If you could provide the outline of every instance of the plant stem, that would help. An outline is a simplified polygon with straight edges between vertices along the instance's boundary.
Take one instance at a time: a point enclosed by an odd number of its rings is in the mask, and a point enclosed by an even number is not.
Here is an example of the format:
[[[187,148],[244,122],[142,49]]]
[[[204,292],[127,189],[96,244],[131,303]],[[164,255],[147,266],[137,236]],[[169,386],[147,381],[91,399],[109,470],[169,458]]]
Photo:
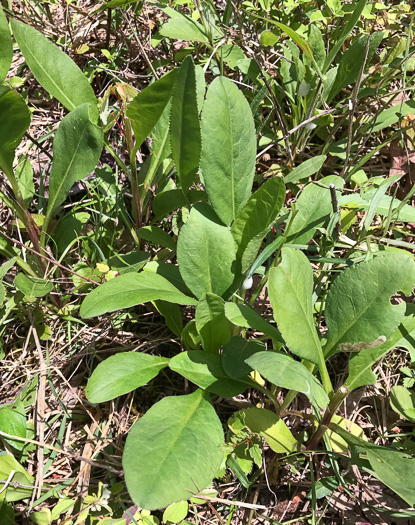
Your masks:
[[[306,445],[306,450],[315,450],[324,434],[325,433],[332,418],[335,414],[340,405],[349,393],[349,389],[345,386],[341,386],[333,397],[327,408],[325,413],[316,431],[310,440],[307,446]]]

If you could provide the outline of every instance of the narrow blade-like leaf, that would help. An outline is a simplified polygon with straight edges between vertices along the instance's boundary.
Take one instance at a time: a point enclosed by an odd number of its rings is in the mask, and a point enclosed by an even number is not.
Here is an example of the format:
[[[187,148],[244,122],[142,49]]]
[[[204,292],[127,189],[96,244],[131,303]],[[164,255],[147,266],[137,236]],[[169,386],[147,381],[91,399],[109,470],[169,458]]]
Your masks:
[[[4,81],[11,65],[13,56],[13,51],[11,37],[6,17],[0,3],[0,84]]]

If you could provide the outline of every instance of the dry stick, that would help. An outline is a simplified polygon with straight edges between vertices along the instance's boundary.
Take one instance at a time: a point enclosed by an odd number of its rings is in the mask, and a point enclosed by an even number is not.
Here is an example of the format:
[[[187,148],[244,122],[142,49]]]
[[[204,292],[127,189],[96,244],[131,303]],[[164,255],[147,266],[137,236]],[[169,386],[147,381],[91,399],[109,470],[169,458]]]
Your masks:
[[[0,227],[0,231],[1,235],[11,242],[18,245],[23,248],[26,249],[56,266],[72,274],[77,276],[86,281],[92,284],[99,285],[99,283],[80,274],[66,267],[60,263],[53,259],[48,257],[45,255],[34,249],[29,247],[23,243],[11,237],[4,233],[4,229]]]
[[[34,324],[31,312],[29,310],[29,315],[31,323],[32,331],[38,353],[40,365],[40,372],[38,389],[37,394],[37,435],[42,443],[44,440],[45,408],[45,395],[47,370],[42,348],[39,339],[37,331]],[[37,498],[40,497],[43,484],[44,452],[43,448],[39,447],[37,451],[38,465],[37,476],[36,480],[37,484]]]
[[[336,192],[336,187],[334,183],[330,183],[329,187],[331,196],[332,207],[333,211],[333,212],[336,216],[339,212],[338,202]],[[340,215],[339,218],[336,223],[336,230],[337,238],[340,238],[341,234],[341,228]]]
[[[350,114],[349,118],[348,133],[348,137],[345,162],[341,173],[341,177],[344,177],[348,168],[350,164],[350,154],[352,145],[353,137],[353,119],[355,111],[358,94],[362,80],[364,71],[365,68],[369,50],[369,46],[371,38],[371,35],[368,36],[365,48],[363,60],[360,68],[358,77],[352,92]]]

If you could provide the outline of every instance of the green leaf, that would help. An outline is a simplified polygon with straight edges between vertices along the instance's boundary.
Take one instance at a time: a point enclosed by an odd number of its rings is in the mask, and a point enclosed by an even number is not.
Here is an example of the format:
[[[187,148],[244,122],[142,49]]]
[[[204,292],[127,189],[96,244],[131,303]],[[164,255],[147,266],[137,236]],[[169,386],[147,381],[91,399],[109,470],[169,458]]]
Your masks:
[[[123,455],[123,465],[127,487],[134,502],[142,508],[152,510],[165,507],[175,502],[187,499],[207,486],[220,468],[224,455],[220,448],[224,441],[222,425],[212,406],[202,391],[198,390],[192,394],[184,396],[167,397],[157,403],[134,425],[127,438]]]
[[[284,341],[279,331],[274,326],[270,324],[264,319],[251,307],[247,305],[228,302],[225,305],[225,315],[234,325],[246,328],[250,328],[261,332],[281,343],[284,344]]]
[[[238,336],[233,336],[223,349],[222,356],[222,365],[225,372],[230,378],[240,378],[249,375],[253,370],[250,366],[246,364],[245,360],[256,353],[261,351],[265,351],[265,345],[260,341],[254,339],[248,340]]]
[[[189,509],[189,505],[187,501],[179,501],[168,506],[163,514],[163,522],[169,524],[173,524],[178,523],[185,519],[188,513]]]
[[[139,0],[110,0],[109,2],[105,2],[100,8],[93,12],[96,13],[101,12],[101,11],[106,9],[121,8],[127,8],[132,4],[136,3]]]
[[[268,380],[277,386],[299,392],[303,392],[310,400],[313,405],[321,409],[327,406],[329,399],[322,386],[319,382],[303,364],[295,360],[290,356],[272,351],[259,352],[246,359],[246,363]]]
[[[200,203],[193,207],[188,218],[179,235],[177,246],[177,258],[182,278],[188,287],[196,297],[200,298],[204,293],[209,292],[222,296],[233,283],[235,276],[235,260],[236,256],[235,243],[230,230],[221,224],[208,204]]]
[[[186,196],[181,189],[174,189],[170,190],[167,190],[157,194],[153,201],[153,211],[156,219],[165,218],[170,213],[189,204],[195,204],[196,202],[207,201],[207,195],[204,191],[194,190],[189,190],[187,193],[187,200]]]
[[[202,25],[195,21],[190,17],[176,11],[174,18],[172,18],[161,27],[160,34],[165,37],[191,42],[193,41],[208,42],[209,40]]]
[[[7,502],[18,501],[30,497],[34,488],[29,488],[33,483],[33,478],[22,466],[15,458],[9,455],[2,455],[0,458],[0,479],[3,480],[0,484],[0,490],[6,491],[5,498]],[[16,481],[19,486],[13,486]],[[13,470],[15,474],[11,476]],[[6,480],[10,481],[6,484]],[[12,478],[9,480],[9,476]]]
[[[291,352],[319,366],[323,361],[321,345],[314,322],[312,301],[313,285],[313,272],[307,257],[300,251],[287,248],[282,251],[282,261],[278,266],[271,269],[268,287],[273,313],[279,329]]]
[[[195,316],[197,330],[201,337],[203,349],[209,352],[218,352],[220,347],[227,343],[231,337],[231,324],[225,316],[224,305],[226,304],[222,298],[212,293],[207,293],[202,296],[197,305]]]
[[[342,32],[339,38],[336,39],[336,42],[330,51],[325,61],[322,73],[326,73],[331,64],[338,52],[341,48],[345,40],[350,36],[351,32],[358,21],[368,0],[359,0],[346,23],[344,24]]]
[[[152,225],[150,226],[146,226],[137,229],[137,234],[142,238],[156,245],[161,247],[165,247],[171,250],[176,250],[176,245],[174,240],[167,232],[156,226]]]
[[[358,38],[351,47],[349,47],[342,57],[340,61],[335,80],[331,88],[330,94],[327,99],[327,104],[340,92],[342,88],[354,83],[358,77],[361,66],[362,57],[364,57],[366,45],[369,35],[365,35]],[[370,35],[370,41],[366,64],[368,66],[373,55],[380,44],[384,36],[382,32],[375,32]]]
[[[11,435],[23,438],[26,438],[26,420],[25,416],[18,411],[10,408],[0,408],[0,429],[1,431]],[[26,444],[22,441],[4,437],[3,439],[11,446],[18,450],[22,450],[25,445]]]
[[[42,297],[46,295],[51,292],[53,288],[53,282],[27,276],[23,273],[19,273],[15,278],[14,283],[17,289],[24,293],[28,297]]]
[[[103,130],[90,121],[89,112],[89,104],[82,104],[63,118],[55,135],[53,146],[53,154],[54,158],[49,181],[49,194],[47,215],[48,219],[57,207],[64,202],[70,189],[76,181],[83,179],[96,167],[103,148]]]
[[[172,98],[172,102],[170,126],[172,155],[182,188],[186,191],[192,185],[199,166],[201,147],[201,135],[196,87],[196,73],[194,63],[190,56],[184,60],[177,73]]]
[[[256,138],[253,117],[248,103],[240,90],[231,81],[224,77],[218,77],[213,81],[208,90],[202,114],[202,151],[200,163],[201,173],[205,187],[214,210],[223,222],[229,225],[235,219],[250,196],[255,171],[256,153]]]
[[[304,189],[298,199],[296,207],[298,211],[291,224],[287,241],[288,243],[307,244],[314,236],[318,227],[322,227],[329,218],[331,212],[333,211],[330,192],[329,188],[326,188],[312,184],[308,184]],[[334,176],[329,176],[318,181],[323,185],[328,186],[332,183],[338,188],[343,188],[343,181],[340,177]]]
[[[19,186],[20,191],[27,207],[29,205],[33,198],[35,191],[33,176],[33,169],[31,164],[29,160],[26,156],[21,156],[15,170],[15,176]]]
[[[313,175],[320,170],[324,163],[327,157],[326,155],[319,155],[306,160],[299,165],[294,168],[288,175],[284,177],[285,184],[291,183],[295,183],[309,177]]]
[[[0,4],[0,85],[4,81],[11,65],[13,56],[13,51],[11,37],[6,17],[3,10]]]
[[[126,352],[114,355],[106,359],[97,366],[89,380],[86,390],[86,396],[89,402],[94,403],[100,403],[105,402],[132,391],[146,384],[157,375],[164,368],[168,366],[169,360],[165,358],[146,354],[138,352]]]
[[[115,278],[101,285],[92,291],[84,300],[81,306],[80,315],[84,318],[89,318],[101,315],[121,309],[156,300],[164,300],[170,302],[187,305],[195,305],[196,301],[181,292],[165,278],[158,274],[150,271],[143,271],[139,273],[128,273]]]
[[[0,86],[0,113],[1,117],[0,122],[0,167],[7,175],[14,173],[12,168],[16,148],[19,144],[30,123],[30,113],[28,108],[22,97],[16,92],[4,86]]]
[[[211,353],[200,350],[191,350],[189,351],[180,353],[171,359],[169,365],[170,369],[176,372],[205,390],[224,397],[233,397],[242,393],[249,387],[255,386],[255,383],[247,378],[239,380],[229,378],[222,367],[221,358],[218,354]]]
[[[345,384],[350,391],[356,388],[376,383],[377,377],[372,370],[372,366],[384,355],[392,349],[398,347],[406,348],[411,353],[411,360],[415,360],[415,348],[414,344],[415,338],[415,304],[408,303],[406,306],[406,312],[401,324],[393,334],[391,338],[377,348],[362,351],[352,356],[349,362],[349,374]]]
[[[402,453],[395,449],[375,445],[367,442],[351,434],[347,431],[336,425],[329,426],[346,441],[356,453],[362,454],[367,457],[373,471],[368,471],[395,492],[412,507],[415,506],[415,458],[408,457],[408,453]]]
[[[399,385],[397,385],[391,388],[390,397],[391,408],[405,419],[412,422],[415,422],[415,392],[411,391],[404,387]]]
[[[231,231],[237,245],[237,258],[242,261],[242,273],[244,274],[248,271],[255,259],[263,239],[268,232],[270,227],[275,220],[284,202],[285,196],[285,187],[281,179],[277,178],[273,178],[266,181],[249,199],[238,215],[232,226]]]
[[[183,325],[182,314],[180,308],[177,304],[171,303],[164,301],[153,301],[158,311],[164,318],[167,326],[177,337],[181,338],[183,329]]]
[[[261,436],[274,452],[279,453],[290,453],[297,449],[298,443],[282,419],[281,419],[274,413],[266,409],[254,407],[238,411],[231,419],[229,423],[230,428],[232,428],[232,420],[239,415],[243,415],[245,425],[253,432]]]
[[[32,27],[11,18],[11,25],[14,35],[28,65],[36,79],[47,92],[58,100],[70,111],[84,103],[89,103],[94,116],[98,116],[95,94],[85,75],[69,57],[41,33]]]
[[[287,26],[281,23],[277,22],[272,23],[278,27],[290,37],[306,55],[310,57],[310,58],[313,57],[311,49],[307,42],[294,31],[294,30]]]
[[[142,91],[132,100],[127,109],[126,115],[130,119],[135,136],[136,146],[138,148],[154,128],[162,115],[171,98],[175,79],[177,72],[176,68],[146,88]]]
[[[261,33],[260,38],[260,43],[262,46],[269,47],[274,45],[279,39],[279,37],[274,33],[270,30],[266,30]]]
[[[390,302],[390,297],[399,291],[411,294],[415,281],[415,262],[408,256],[399,254],[378,255],[370,261],[365,262],[343,271],[336,279],[329,290],[326,302],[325,315],[328,328],[328,339],[324,349],[326,358],[338,351],[340,343],[369,343],[381,336],[389,338],[399,326],[405,314],[405,303],[392,306]]]

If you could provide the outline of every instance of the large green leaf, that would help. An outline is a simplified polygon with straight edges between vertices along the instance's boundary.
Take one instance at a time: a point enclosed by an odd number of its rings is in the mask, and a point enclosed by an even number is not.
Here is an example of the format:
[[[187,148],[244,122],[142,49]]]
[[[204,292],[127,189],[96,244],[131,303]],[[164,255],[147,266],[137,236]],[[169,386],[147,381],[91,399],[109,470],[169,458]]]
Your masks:
[[[232,430],[232,421],[237,417],[238,419],[242,417],[246,426],[253,432],[261,436],[274,452],[281,453],[288,453],[293,451],[297,448],[298,443],[282,419],[281,419],[274,413],[269,410],[261,408],[254,407],[239,411],[229,420],[229,425]]]
[[[18,273],[15,278],[14,283],[17,289],[24,293],[28,297],[42,297],[46,295],[52,291],[53,287],[52,281],[50,281],[28,276],[23,273]]]
[[[346,441],[356,453],[366,456],[373,471],[368,471],[395,492],[412,507],[415,506],[415,458],[409,457],[407,453],[399,451],[395,449],[375,445],[359,438],[337,425],[330,425],[330,427]]]
[[[142,508],[152,510],[165,507],[174,502],[187,499],[207,486],[218,471],[223,460],[224,455],[220,447],[224,442],[222,425],[212,406],[203,392],[199,390],[189,395],[164,398],[156,404],[134,425],[127,438],[123,455],[123,465],[127,487],[134,502]]]
[[[127,273],[109,281],[99,286],[90,293],[84,300],[81,306],[80,315],[84,318],[89,318],[101,315],[121,309],[156,300],[164,300],[170,302],[187,305],[192,305],[197,304],[195,300],[185,295],[181,292],[165,278],[158,274],[151,271],[145,271],[138,273]]]
[[[32,27],[12,19],[11,24],[14,35],[28,65],[36,79],[48,93],[59,100],[67,109],[71,111],[83,103],[90,103],[93,115],[97,117],[96,99],[93,90],[84,74],[68,56],[42,34]]]
[[[318,227],[322,227],[329,217],[331,212],[333,211],[330,190],[326,187],[318,186],[314,184],[309,184],[304,189],[298,199],[296,207],[298,211],[291,224],[288,237],[287,242],[299,244],[306,244],[313,238]],[[328,186],[332,183],[338,188],[343,188],[343,181],[340,177],[334,176],[329,176],[318,181],[323,185]]]
[[[201,172],[208,195],[213,207],[220,218],[225,224],[229,224],[236,219],[240,211],[250,196],[255,171],[256,141],[254,122],[249,105],[242,93],[231,81],[224,77],[218,77],[213,81],[208,90],[202,114],[202,152],[200,164]]]
[[[129,105],[126,113],[131,122],[135,137],[137,147],[141,145],[142,143],[150,134],[162,115],[171,98],[175,79],[177,72],[176,68],[146,88],[142,91],[133,99]]]
[[[225,372],[222,366],[221,357],[217,354],[209,353],[202,350],[191,350],[177,355],[170,360],[169,367],[176,372],[205,390],[224,397],[233,397],[242,393],[249,387],[255,386],[255,383],[247,378],[243,379],[231,379]]]
[[[11,37],[6,17],[0,3],[0,84],[4,81],[9,70],[10,66],[12,62],[13,52]]]
[[[105,402],[132,391],[137,388],[146,384],[152,379],[164,368],[168,365],[169,360],[165,358],[146,354],[138,352],[126,352],[114,355],[101,362],[95,369],[88,382],[86,390],[86,397],[92,403],[100,403]]]
[[[321,365],[323,359],[320,340],[314,323],[312,302],[313,284],[313,272],[307,257],[300,251],[287,248],[282,251],[282,262],[276,267],[271,269],[268,287],[273,313],[279,329],[291,352],[317,365]]]
[[[264,319],[251,307],[247,305],[229,302],[225,303],[225,315],[234,325],[246,328],[250,328],[261,332],[281,343],[284,343],[280,333],[276,328]]]
[[[380,346],[372,349],[364,349],[351,357],[349,364],[349,374],[345,383],[350,391],[358,387],[375,384],[377,377],[372,370],[372,366],[384,355],[392,349],[398,347],[406,348],[411,353],[411,360],[415,360],[415,304],[407,303],[405,315],[398,329],[393,333],[392,337]]]
[[[270,227],[274,221],[284,202],[285,196],[285,188],[281,179],[277,178],[273,178],[266,181],[249,199],[238,215],[231,229],[232,233],[237,245],[237,258],[242,261],[242,273],[246,273],[255,259],[263,239],[268,232]]]
[[[390,338],[402,321],[405,314],[405,302],[394,306],[390,302],[391,296],[400,291],[410,295],[415,283],[415,263],[409,256],[398,254],[378,255],[370,261],[362,263],[346,270],[339,275],[330,288],[326,302],[325,315],[328,328],[328,339],[324,349],[327,358],[340,349],[339,345],[343,343],[370,343],[381,336]]]
[[[309,370],[301,363],[295,360],[290,356],[272,351],[265,351],[256,353],[246,359],[246,363],[268,380],[277,386],[291,390],[304,393],[310,400],[313,405],[321,409],[327,406],[329,399],[322,386]]]
[[[197,330],[201,337],[203,349],[209,352],[218,352],[220,347],[227,343],[231,337],[231,323],[225,316],[224,308],[225,304],[224,300],[220,297],[212,293],[206,293],[200,299],[196,309],[195,317]]]
[[[56,133],[53,144],[53,153],[54,159],[49,180],[49,195],[47,216],[50,216],[57,207],[64,202],[70,189],[75,182],[87,176],[97,165],[103,146],[103,130],[90,121],[89,110],[89,104],[82,104],[66,116],[62,120]]]
[[[182,188],[186,191],[192,185],[199,166],[201,147],[201,136],[196,85],[196,73],[194,63],[190,56],[184,60],[177,73],[172,99],[170,126],[172,155]]]
[[[30,113],[26,104],[20,95],[16,92],[4,86],[0,86],[0,113],[1,117],[0,122],[0,169],[7,174],[13,173],[12,167],[16,148],[19,144],[30,123]]]
[[[415,392],[408,389],[403,386],[399,385],[395,385],[391,390],[390,395],[390,400],[392,409],[408,421],[415,422]]]
[[[327,157],[326,155],[319,155],[306,160],[299,165],[294,168],[288,175],[284,177],[284,181],[286,184],[291,183],[295,183],[309,177],[319,171],[323,165]]]
[[[177,246],[177,259],[179,264],[180,272],[185,283],[195,296],[199,298],[206,292],[213,292],[221,297],[233,283],[236,271],[235,266],[236,251],[233,237],[229,229],[221,224],[210,207],[203,202],[193,207],[188,218],[179,235]]]

